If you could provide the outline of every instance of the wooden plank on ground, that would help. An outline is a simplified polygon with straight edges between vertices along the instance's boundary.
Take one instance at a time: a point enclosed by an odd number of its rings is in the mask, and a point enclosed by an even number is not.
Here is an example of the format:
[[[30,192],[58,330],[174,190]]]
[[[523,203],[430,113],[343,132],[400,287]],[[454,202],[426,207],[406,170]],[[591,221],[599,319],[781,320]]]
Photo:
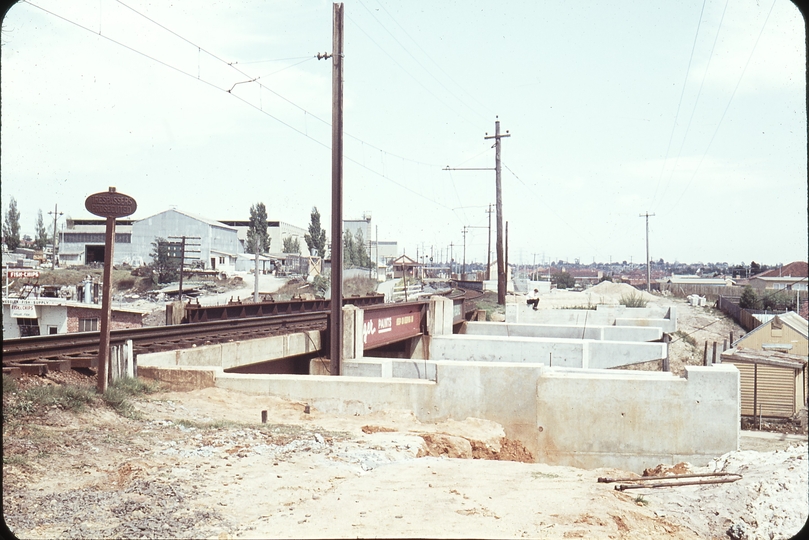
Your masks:
[[[71,360],[55,360],[45,359],[40,362],[46,364],[49,370],[56,372],[56,371],[61,372],[69,371],[71,368]]]
[[[97,368],[98,364],[98,356],[87,356],[85,357],[71,357],[70,362],[72,368]]]
[[[47,365],[45,363],[35,362],[30,363],[13,363],[8,365],[11,367],[16,367],[20,369],[22,374],[31,375],[43,376],[47,373],[48,369]]]
[[[7,376],[11,378],[17,379],[21,377],[21,372],[20,368],[16,367],[3,367],[2,372],[3,376]]]

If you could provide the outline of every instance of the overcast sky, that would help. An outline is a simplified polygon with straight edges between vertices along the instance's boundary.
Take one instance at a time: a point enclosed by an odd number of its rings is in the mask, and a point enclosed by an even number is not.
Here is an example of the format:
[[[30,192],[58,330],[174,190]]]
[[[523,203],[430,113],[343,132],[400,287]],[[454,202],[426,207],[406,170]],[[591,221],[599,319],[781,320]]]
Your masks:
[[[344,218],[355,219],[369,212],[382,240],[395,240],[409,256],[425,249],[445,258],[451,242],[456,260],[461,260],[466,225],[467,260],[486,261],[487,205],[495,203],[494,171],[444,171],[443,167],[494,168],[492,140],[496,115],[512,136],[503,140],[503,203],[512,263],[548,260],[645,261],[645,212],[649,211],[651,257],[680,262],[781,263],[807,259],[807,156],[805,31],[802,14],[788,0],[578,1],[435,1],[349,0],[345,2],[345,143]],[[248,219],[250,204],[265,202],[271,218],[307,228],[311,206],[318,206],[330,238],[331,63],[314,57],[332,49],[332,2],[318,0],[204,1],[35,0],[16,4],[4,18],[2,36],[2,208],[16,197],[24,233],[33,234],[37,210],[58,210],[75,219],[92,217],[84,208],[85,197],[113,186],[138,200],[137,220],[172,207],[214,219]]]

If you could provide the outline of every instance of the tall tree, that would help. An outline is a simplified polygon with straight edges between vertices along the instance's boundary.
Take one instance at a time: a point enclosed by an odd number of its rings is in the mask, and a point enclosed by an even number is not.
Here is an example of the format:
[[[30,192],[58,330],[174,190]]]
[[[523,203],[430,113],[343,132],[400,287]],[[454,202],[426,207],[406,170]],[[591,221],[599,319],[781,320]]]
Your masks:
[[[15,251],[20,246],[20,214],[17,208],[16,198],[12,197],[9,203],[9,207],[2,226],[2,230],[6,245],[11,252]]]
[[[265,253],[269,251],[271,241],[268,231],[267,212],[264,203],[260,202],[250,207],[250,213],[249,228],[247,232],[247,244],[244,249],[248,253],[256,253],[256,251]]]
[[[306,234],[304,238],[308,249],[311,255],[322,257],[326,257],[326,231],[321,227],[320,214],[315,206],[313,208],[310,217],[309,233]]]
[[[367,252],[363,234],[361,229],[358,228],[355,234],[354,241],[354,247],[355,251],[353,257],[355,265],[368,268],[370,265],[370,258]]]
[[[345,229],[343,237],[343,267],[348,268],[352,267],[357,264],[354,259],[356,252],[354,238],[349,229]]]
[[[169,243],[165,238],[156,237],[152,244],[153,249],[150,254],[153,260],[150,266],[153,272],[153,278],[156,283],[169,283],[179,279],[179,274],[180,258],[170,256]]]
[[[41,209],[39,209],[37,214],[36,225],[35,224],[36,237],[34,241],[36,249],[43,250],[50,240],[47,229],[44,223],[43,215]]]
[[[298,238],[289,236],[283,239],[283,253],[300,253],[300,244]]]

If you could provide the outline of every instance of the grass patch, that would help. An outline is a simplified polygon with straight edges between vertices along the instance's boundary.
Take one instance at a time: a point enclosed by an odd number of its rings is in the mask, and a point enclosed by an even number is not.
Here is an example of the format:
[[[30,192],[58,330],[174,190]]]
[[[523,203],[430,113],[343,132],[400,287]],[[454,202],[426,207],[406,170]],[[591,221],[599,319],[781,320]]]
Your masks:
[[[174,420],[175,425],[190,429],[208,430],[219,429],[223,429],[243,427],[247,427],[249,425],[233,421],[227,420],[215,420],[202,422],[184,419]]]
[[[645,308],[648,302],[640,293],[633,292],[630,294],[626,294],[622,295],[619,301],[619,304],[632,308]]]
[[[635,503],[641,506],[645,506],[648,505],[648,502],[643,495],[638,495],[634,500]]]
[[[16,380],[9,376],[2,376],[3,386],[3,394],[9,394],[17,392],[19,388]]]
[[[4,455],[3,458],[3,464],[13,466],[24,466],[28,464],[28,460],[24,455],[20,454],[8,456]]]
[[[85,406],[94,402],[96,395],[95,389],[90,386],[58,385],[49,385],[30,388],[21,393],[21,399],[31,403],[34,409],[44,408],[55,406],[64,410],[70,410],[78,412],[84,410]]]
[[[148,383],[138,378],[125,377],[115,381],[108,386],[107,390],[102,397],[103,401],[121,415],[127,418],[136,419],[140,417],[130,400],[131,397],[135,397],[154,392],[158,390],[159,386],[153,383]]]
[[[492,314],[496,313],[505,314],[505,306],[502,306],[497,303],[497,293],[486,291],[484,295],[472,301],[475,305],[476,309],[483,310],[486,312],[486,321],[492,321]]]
[[[685,342],[692,347],[696,349],[697,347],[697,343],[695,339],[690,335],[682,330],[678,330],[672,334],[679,339]]]
[[[597,305],[590,303],[586,304],[588,305],[582,305],[568,306],[560,307],[560,309],[577,310],[595,310],[597,309]]]

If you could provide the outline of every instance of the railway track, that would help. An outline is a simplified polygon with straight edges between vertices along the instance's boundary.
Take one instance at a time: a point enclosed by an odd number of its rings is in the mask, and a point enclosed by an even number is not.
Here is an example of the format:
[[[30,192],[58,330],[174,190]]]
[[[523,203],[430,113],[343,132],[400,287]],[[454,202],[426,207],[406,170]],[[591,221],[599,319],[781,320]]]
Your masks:
[[[176,349],[311,330],[326,330],[328,322],[328,313],[323,311],[313,312],[167,326],[114,330],[110,331],[110,345],[119,345],[131,339],[136,354]],[[96,331],[20,338],[3,341],[3,367],[26,362],[49,360],[56,361],[71,360],[71,367],[93,367],[98,352],[100,332]]]
[[[309,306],[310,311],[261,316],[250,316],[176,325],[114,330],[110,331],[110,345],[120,345],[132,339],[135,354],[172,350],[314,330],[326,331],[328,327],[329,311],[317,306]],[[100,331],[28,337],[3,340],[2,367],[19,367],[30,373],[44,373],[48,368],[62,370],[73,368],[88,368],[97,366]],[[473,309],[469,301],[483,294],[476,291],[455,289],[445,296],[455,301],[463,300],[465,314]],[[381,308],[392,304],[380,304],[372,298],[369,302]],[[375,309],[370,304],[367,309]]]

